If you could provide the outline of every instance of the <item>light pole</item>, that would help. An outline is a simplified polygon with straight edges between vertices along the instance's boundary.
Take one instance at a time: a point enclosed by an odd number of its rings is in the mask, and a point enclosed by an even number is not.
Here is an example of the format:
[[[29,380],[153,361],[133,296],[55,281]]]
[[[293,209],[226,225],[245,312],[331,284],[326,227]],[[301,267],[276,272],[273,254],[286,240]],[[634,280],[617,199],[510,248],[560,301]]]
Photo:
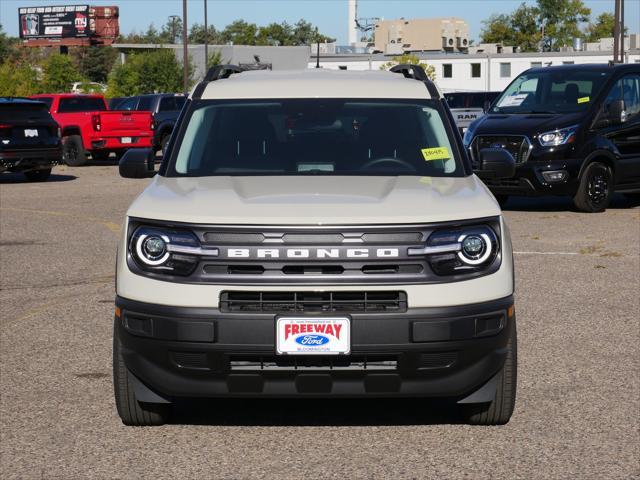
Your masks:
[[[185,93],[188,92],[189,84],[189,69],[188,46],[188,31],[187,8],[187,0],[183,0],[183,29],[182,33],[183,51],[183,90]]]
[[[208,69],[208,25],[207,10],[207,6],[208,0],[204,0],[204,32],[205,36],[204,41],[205,65],[205,74]]]

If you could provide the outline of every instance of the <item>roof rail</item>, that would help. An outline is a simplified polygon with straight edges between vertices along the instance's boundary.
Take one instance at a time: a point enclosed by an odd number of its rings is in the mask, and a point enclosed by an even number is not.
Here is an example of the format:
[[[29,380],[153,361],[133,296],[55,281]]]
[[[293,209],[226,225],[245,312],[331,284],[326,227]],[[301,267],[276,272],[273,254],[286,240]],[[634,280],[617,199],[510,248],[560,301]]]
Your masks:
[[[399,64],[391,68],[389,72],[396,73],[401,73],[404,77],[424,82],[430,94],[433,98],[441,98],[440,93],[433,82],[427,75],[423,67],[415,64]]]
[[[208,83],[219,80],[229,78],[231,75],[240,73],[244,71],[241,67],[234,65],[218,65],[210,68],[207,72],[202,82],[197,85],[193,93],[192,99],[200,99]]]

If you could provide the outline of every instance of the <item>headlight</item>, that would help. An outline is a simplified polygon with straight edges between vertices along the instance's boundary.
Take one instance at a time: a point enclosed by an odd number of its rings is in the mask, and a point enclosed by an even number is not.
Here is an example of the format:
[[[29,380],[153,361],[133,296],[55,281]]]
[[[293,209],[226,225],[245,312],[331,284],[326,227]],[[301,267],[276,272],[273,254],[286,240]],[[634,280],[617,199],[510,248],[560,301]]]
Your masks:
[[[136,265],[141,269],[150,272],[183,276],[187,276],[192,273],[202,257],[218,256],[218,249],[202,248],[196,236],[190,232],[154,227],[140,226],[134,230],[129,243],[129,252]]]
[[[542,133],[538,135],[538,140],[542,146],[554,146],[563,145],[568,143],[572,143],[575,139],[575,133],[578,127],[577,125],[553,131]]]
[[[436,275],[452,275],[468,273],[481,272],[490,268],[498,258],[499,248],[499,240],[494,230],[490,226],[481,225],[477,226],[463,227],[453,230],[441,230],[433,232],[429,237],[424,248],[409,249],[409,255],[426,255],[429,264]]]

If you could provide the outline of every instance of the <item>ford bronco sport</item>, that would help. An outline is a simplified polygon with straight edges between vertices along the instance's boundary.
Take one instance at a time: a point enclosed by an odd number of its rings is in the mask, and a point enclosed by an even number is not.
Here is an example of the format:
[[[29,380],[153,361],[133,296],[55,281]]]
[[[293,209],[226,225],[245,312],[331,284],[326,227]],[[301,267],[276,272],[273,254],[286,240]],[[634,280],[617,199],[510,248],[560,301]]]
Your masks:
[[[387,72],[355,72],[312,70],[296,72],[247,71],[228,65],[213,68],[189,96],[156,177],[129,208],[118,252],[113,361],[116,406],[126,425],[159,425],[167,419],[171,403],[183,397],[443,397],[457,403],[469,423],[490,425],[507,423],[513,412],[516,392],[516,325],[513,300],[514,280],[510,236],[497,202],[473,171],[442,95],[419,66],[400,65]],[[153,177],[153,152],[132,149],[120,160],[120,174],[129,178]],[[513,175],[514,158],[502,148],[482,150],[483,174],[498,177]]]

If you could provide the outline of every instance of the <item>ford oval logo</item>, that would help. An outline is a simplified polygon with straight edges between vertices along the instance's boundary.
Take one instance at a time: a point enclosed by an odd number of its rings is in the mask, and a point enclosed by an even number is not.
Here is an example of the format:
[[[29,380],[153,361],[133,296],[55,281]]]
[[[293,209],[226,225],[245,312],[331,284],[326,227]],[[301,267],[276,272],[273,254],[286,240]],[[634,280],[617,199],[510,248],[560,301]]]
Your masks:
[[[295,340],[298,344],[306,346],[318,346],[326,344],[331,340],[327,336],[314,334],[312,335],[304,335],[300,336]]]

